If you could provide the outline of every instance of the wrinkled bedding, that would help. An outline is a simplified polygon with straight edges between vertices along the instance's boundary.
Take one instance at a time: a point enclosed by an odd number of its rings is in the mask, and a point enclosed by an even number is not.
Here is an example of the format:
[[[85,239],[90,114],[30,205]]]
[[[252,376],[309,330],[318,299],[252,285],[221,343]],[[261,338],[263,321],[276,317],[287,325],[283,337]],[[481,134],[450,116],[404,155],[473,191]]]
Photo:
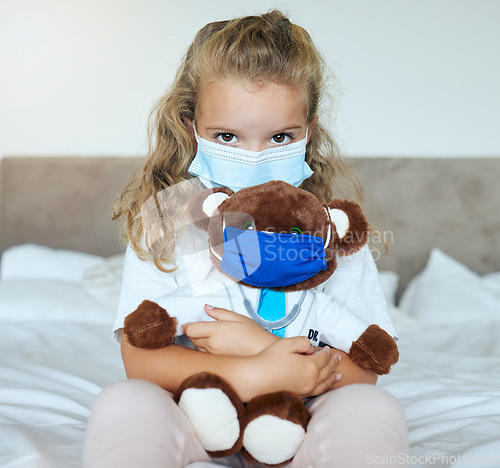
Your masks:
[[[465,326],[458,324],[403,334],[399,340],[400,362],[390,374],[380,379],[380,384],[399,399],[403,405],[409,428],[412,465],[417,466],[483,466],[500,466],[500,339],[500,323],[478,323]],[[476,462],[476,455],[489,458],[489,464]]]
[[[15,269],[15,254],[4,255],[0,291],[0,466],[4,468],[33,467],[80,467],[86,422],[92,402],[101,389],[111,383],[125,378],[118,345],[113,341],[111,332],[116,298],[120,280],[119,267],[121,259],[77,258],[63,265],[59,262],[51,264],[50,255],[42,256],[46,267],[27,274]],[[399,330],[400,362],[389,375],[380,378],[379,383],[401,401],[408,421],[411,449],[408,459],[411,466],[500,466],[500,286],[499,275],[483,278],[473,274],[440,252],[434,252],[427,267],[402,296],[400,307],[391,306],[395,323]],[[454,285],[441,285],[433,293],[428,285],[448,276],[453,277]],[[394,273],[382,280],[390,299],[394,294]],[[31,263],[35,262],[37,248],[29,245]],[[466,288],[468,302],[456,295]],[[465,302],[469,312],[460,309]],[[71,269],[71,275],[65,273],[64,268]],[[18,257],[27,253],[18,251]]]
[[[0,467],[81,467],[82,445],[89,409],[95,397],[105,385],[124,378],[118,346],[112,342],[108,327],[104,324],[58,323],[33,322],[29,323],[1,323],[0,339]]]

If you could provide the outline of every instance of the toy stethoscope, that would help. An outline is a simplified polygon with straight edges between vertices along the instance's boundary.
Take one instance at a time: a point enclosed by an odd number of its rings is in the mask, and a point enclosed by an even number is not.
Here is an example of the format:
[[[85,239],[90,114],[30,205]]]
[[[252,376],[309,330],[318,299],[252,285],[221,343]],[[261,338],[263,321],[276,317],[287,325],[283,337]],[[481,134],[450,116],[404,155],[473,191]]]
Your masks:
[[[254,309],[250,301],[246,296],[240,283],[238,283],[243,299],[245,307],[250,318],[262,327],[272,333],[272,331],[286,327],[294,321],[300,312],[302,305],[307,293],[307,290],[302,291],[302,294],[299,300],[293,307],[291,311],[283,318],[273,321],[267,320],[260,317]]]

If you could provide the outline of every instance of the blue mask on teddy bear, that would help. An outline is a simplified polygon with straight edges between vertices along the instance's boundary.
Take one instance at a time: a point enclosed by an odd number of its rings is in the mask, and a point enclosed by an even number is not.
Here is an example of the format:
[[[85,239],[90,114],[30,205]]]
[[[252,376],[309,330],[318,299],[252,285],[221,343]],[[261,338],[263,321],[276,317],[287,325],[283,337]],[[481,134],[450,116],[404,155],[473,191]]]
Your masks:
[[[221,259],[220,268],[229,275],[248,284],[258,287],[280,287],[287,286],[310,278],[326,268],[325,247],[324,240],[320,237],[302,233],[298,230],[294,233],[278,233],[256,230],[249,225],[250,229],[239,229],[228,225],[224,230],[224,251]]]

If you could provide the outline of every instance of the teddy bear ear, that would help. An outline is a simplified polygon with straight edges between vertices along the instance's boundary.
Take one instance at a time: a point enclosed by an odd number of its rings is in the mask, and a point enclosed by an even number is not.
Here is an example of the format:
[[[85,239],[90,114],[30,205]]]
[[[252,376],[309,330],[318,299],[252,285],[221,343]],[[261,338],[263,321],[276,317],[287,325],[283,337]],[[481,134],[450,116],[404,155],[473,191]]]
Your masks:
[[[188,207],[188,214],[189,218],[194,225],[200,229],[207,231],[210,218],[214,215],[221,204],[234,193],[232,190],[225,187],[219,187],[217,188],[203,190],[195,195],[190,201]]]
[[[368,237],[368,223],[363,213],[361,208],[357,203],[347,200],[334,199],[328,205],[328,211],[330,218],[335,226],[338,237],[336,240],[337,254],[341,256],[349,255],[358,251],[367,243]]]

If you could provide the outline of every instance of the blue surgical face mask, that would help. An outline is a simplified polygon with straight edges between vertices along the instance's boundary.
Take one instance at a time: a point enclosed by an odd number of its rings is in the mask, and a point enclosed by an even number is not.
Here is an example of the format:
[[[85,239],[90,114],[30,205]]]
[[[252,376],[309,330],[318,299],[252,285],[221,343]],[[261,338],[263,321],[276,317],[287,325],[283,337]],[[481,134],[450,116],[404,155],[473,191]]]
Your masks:
[[[227,187],[236,192],[240,189],[268,182],[272,180],[282,180],[297,187],[301,185],[303,181],[314,173],[305,161],[307,138],[307,130],[305,139],[296,142],[267,149],[260,152],[251,151],[208,141],[198,136],[195,128],[195,134],[198,145],[197,153],[188,170],[191,175],[198,176],[205,185],[211,188],[219,186]]]
[[[243,230],[232,227],[224,227],[224,250],[222,258],[212,251],[221,261],[220,268],[227,274],[245,283],[259,287],[281,287],[295,284],[310,278],[326,268],[325,247],[329,244],[330,230],[326,242],[321,237],[304,234],[285,234],[251,230]]]

